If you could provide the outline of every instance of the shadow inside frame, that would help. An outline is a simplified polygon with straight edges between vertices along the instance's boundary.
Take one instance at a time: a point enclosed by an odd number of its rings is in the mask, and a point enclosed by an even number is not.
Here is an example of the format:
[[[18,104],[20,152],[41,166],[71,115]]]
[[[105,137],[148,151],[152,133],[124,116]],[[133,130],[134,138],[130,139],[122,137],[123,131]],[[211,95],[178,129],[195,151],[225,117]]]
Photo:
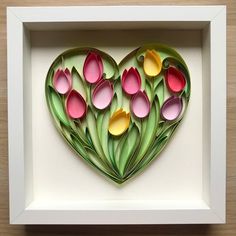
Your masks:
[[[190,224],[186,225],[183,224],[179,225],[26,225],[25,228],[26,235],[38,235],[42,234],[67,235],[105,235],[103,236],[110,235],[114,236],[119,235],[207,235],[210,231],[212,225],[206,224],[202,224],[196,225]]]

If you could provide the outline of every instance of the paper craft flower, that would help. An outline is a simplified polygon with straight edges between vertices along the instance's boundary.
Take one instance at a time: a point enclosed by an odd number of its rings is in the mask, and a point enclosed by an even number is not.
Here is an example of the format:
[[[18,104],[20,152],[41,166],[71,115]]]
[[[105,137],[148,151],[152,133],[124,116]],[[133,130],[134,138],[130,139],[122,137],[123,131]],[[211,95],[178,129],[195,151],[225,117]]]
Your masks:
[[[158,53],[154,50],[147,50],[145,55],[144,60],[143,66],[145,74],[150,77],[152,77],[156,76],[160,73],[162,68],[162,64],[161,59]]]
[[[166,72],[165,76],[166,82],[166,84],[170,92],[174,93],[178,93],[182,91],[185,87],[186,83],[184,76],[181,71],[178,70],[174,67],[169,67]]]
[[[120,109],[115,112],[114,112],[109,121],[109,130],[110,134],[115,135],[113,136],[118,136],[122,134],[128,129],[130,122],[130,113],[126,113],[121,107]]]
[[[139,91],[139,92],[135,94],[132,98],[131,103],[131,109],[135,116],[139,118],[143,118],[147,116],[149,114],[150,110],[150,103],[145,91]]]
[[[169,98],[164,102],[164,103],[161,108],[161,114],[162,118],[168,121],[172,121],[178,118],[182,110],[183,106],[182,98],[174,96],[173,96]]]
[[[78,119],[82,118],[85,114],[87,109],[87,106],[85,101],[83,97],[75,90],[71,90],[71,91],[68,95],[67,99],[66,100],[66,111],[69,117],[70,117],[73,119]]]
[[[131,67],[128,71],[125,69],[122,75],[122,87],[125,92],[129,95],[132,95],[136,93],[140,90],[141,86],[141,78],[139,73],[137,69],[133,67]]]
[[[92,102],[93,104],[96,108],[101,110],[104,109],[109,106],[112,100],[114,92],[113,91],[113,86],[110,81],[106,80],[101,80],[96,86],[93,92],[92,97]]]
[[[101,56],[97,54],[94,52],[90,52],[87,56],[84,63],[83,70],[84,77],[87,82],[93,84],[97,82],[102,78],[103,72],[103,65],[102,61]]]
[[[70,70],[66,68],[65,70],[59,69],[56,72],[53,78],[53,85],[56,91],[61,94],[65,94],[70,91],[70,90],[72,86],[72,80]]]

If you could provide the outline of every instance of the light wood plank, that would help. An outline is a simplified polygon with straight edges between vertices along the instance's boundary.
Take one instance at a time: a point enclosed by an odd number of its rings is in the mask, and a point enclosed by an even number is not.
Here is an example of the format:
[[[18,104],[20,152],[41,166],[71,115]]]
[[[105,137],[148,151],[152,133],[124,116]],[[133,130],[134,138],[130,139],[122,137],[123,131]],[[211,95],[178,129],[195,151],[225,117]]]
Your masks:
[[[144,0],[140,1],[134,0],[91,0],[66,0],[26,0],[22,1],[18,0],[0,0],[0,236],[11,235],[25,235],[29,236],[42,235],[76,235],[79,233],[82,235],[147,235],[211,235],[217,236],[222,235],[226,236],[231,235],[236,235],[236,142],[236,79],[235,77],[236,63],[236,0],[230,0],[225,1],[217,0],[174,0],[170,1],[166,0]],[[8,153],[7,148],[7,76],[6,67],[7,69],[6,57],[6,14],[5,10],[6,6],[40,6],[73,5],[115,5],[132,5],[136,4],[141,5],[151,4],[172,5],[200,5],[227,4],[227,87],[228,91],[227,100],[227,188],[227,225],[181,225],[135,226],[15,226],[7,224],[9,220],[8,205],[8,162],[7,157]]]

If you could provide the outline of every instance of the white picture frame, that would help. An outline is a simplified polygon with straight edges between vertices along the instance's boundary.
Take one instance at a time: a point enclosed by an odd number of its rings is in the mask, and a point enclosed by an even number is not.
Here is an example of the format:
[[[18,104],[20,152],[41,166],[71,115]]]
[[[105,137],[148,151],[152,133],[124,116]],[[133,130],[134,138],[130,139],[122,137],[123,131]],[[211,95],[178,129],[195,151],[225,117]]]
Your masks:
[[[7,45],[8,67],[8,127],[9,161],[10,224],[17,224],[194,224],[225,223],[226,185],[226,6],[217,6],[87,6],[65,7],[7,7]],[[209,78],[210,94],[209,105],[209,118],[205,124],[210,130],[203,139],[207,139],[210,144],[207,151],[209,157],[203,163],[204,184],[202,192],[204,203],[194,207],[176,208],[173,203],[172,206],[164,205],[150,201],[143,201],[133,204],[128,201],[120,201],[115,204],[101,203],[97,201],[75,205],[69,203],[60,208],[47,206],[35,208],[32,205],[33,194],[31,186],[34,182],[30,181],[33,170],[26,171],[30,162],[31,143],[31,135],[24,129],[26,122],[31,122],[30,118],[25,118],[25,104],[30,102],[30,95],[24,93],[24,78],[30,75],[31,48],[29,35],[32,30],[68,29],[92,27],[111,27],[115,28],[140,27],[139,25],[166,28],[173,27],[185,29],[202,29],[202,52],[204,59],[203,71],[204,77]]]

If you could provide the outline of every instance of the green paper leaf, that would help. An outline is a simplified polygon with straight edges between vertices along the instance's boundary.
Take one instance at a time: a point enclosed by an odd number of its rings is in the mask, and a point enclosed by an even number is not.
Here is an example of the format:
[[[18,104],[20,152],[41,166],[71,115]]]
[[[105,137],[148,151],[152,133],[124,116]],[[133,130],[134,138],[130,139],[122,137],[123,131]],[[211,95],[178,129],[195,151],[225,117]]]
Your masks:
[[[82,78],[78,72],[75,67],[72,67],[72,85],[73,89],[74,89],[81,94],[84,99],[87,100],[87,95],[85,86],[85,82]]]
[[[51,108],[52,106],[52,111],[55,117],[56,116],[64,125],[69,126],[70,124],[67,118],[67,114],[65,112],[61,97],[60,96],[53,88],[49,86],[48,88],[49,90],[49,98],[48,103],[49,101]]]
[[[153,147],[150,153],[143,158],[143,160],[139,165],[138,167],[137,165],[137,169],[131,174],[134,174],[141,170],[149,164],[162,150],[165,146],[168,141],[168,136],[164,136],[163,138],[159,140],[159,142],[155,145]]]
[[[109,110],[108,110],[104,113],[102,121],[102,125],[101,130],[102,128],[101,137],[101,143],[103,150],[104,153],[109,162],[111,163],[111,159],[109,158],[108,141],[108,130],[110,114]]]
[[[135,159],[133,167],[134,166],[143,158],[143,157],[147,151],[153,140],[153,139],[155,136],[158,125],[160,113],[159,115],[159,106],[158,102],[157,97],[155,97],[151,108],[149,116],[143,121],[142,126],[143,127],[142,130],[141,136],[140,147],[138,151],[137,156]]]
[[[86,128],[86,132],[85,133],[88,141],[91,147],[95,150],[92,140],[91,136],[90,135],[88,128]]]
[[[118,139],[116,143],[114,143],[115,145],[115,154],[114,152],[115,159],[115,163],[118,168],[119,170],[120,157],[121,152],[124,144],[126,140],[126,138],[128,134],[127,130],[120,138],[118,142]],[[119,172],[121,175],[120,171],[120,169]]]
[[[112,162],[113,167],[116,167],[114,157],[114,147],[113,138],[109,136],[108,139],[108,146],[109,156]]]
[[[110,108],[110,112],[111,110],[110,114],[112,115],[117,109],[118,99],[117,98],[117,94],[115,93],[113,97],[112,102]]]
[[[144,159],[144,160],[141,164],[139,168],[140,169],[144,167],[142,166],[145,166],[151,162],[163,149],[167,143],[170,139],[173,134],[179,123],[175,123],[175,124],[169,127],[161,136],[156,138],[154,143],[150,151]]]
[[[101,112],[99,112],[97,116],[96,123],[97,121],[97,130],[99,139],[101,140],[101,137],[103,130],[102,131],[103,113]]]
[[[129,131],[124,143],[122,147],[119,159],[119,169],[122,176],[124,175],[125,169],[127,164],[130,160],[130,158],[131,158],[139,143],[139,132],[137,127],[134,123]]]
[[[160,74],[153,79],[154,81],[154,90],[163,79],[164,81],[164,75],[162,74]]]
[[[77,153],[83,157],[83,158],[87,160],[87,153],[84,147],[84,145],[78,138],[78,137],[73,134],[71,134],[71,137],[73,145],[75,148],[76,152],[79,152]]]
[[[172,123],[168,125],[164,126],[164,128],[161,133],[158,134],[157,139],[158,140],[163,139],[161,138],[165,136],[169,137],[170,137],[170,136],[179,124],[181,121],[182,120],[178,120],[178,121]]]
[[[102,171],[102,173],[113,180],[113,181],[118,182],[119,182],[119,178],[118,180],[114,175],[110,173],[108,169],[104,167],[104,164],[100,161],[98,155],[97,157],[97,153],[92,150],[88,148],[87,149],[88,157],[90,162],[92,163],[94,167],[101,171]]]
[[[122,94],[123,96],[122,92],[122,88],[121,85],[120,80],[117,80],[114,84],[114,92],[116,93],[117,97],[117,109],[121,108],[123,103]]]
[[[149,149],[149,150],[145,155],[141,161],[136,167],[136,168],[132,170],[126,178],[128,178],[136,174],[142,170],[150,164],[150,162],[154,160],[164,148],[170,139],[173,134],[179,123],[178,121],[167,128],[166,130],[161,136],[157,137],[156,138],[153,144]]]
[[[147,80],[146,84],[145,91],[148,97],[150,102],[152,102],[153,98],[153,93],[152,82]]]
[[[105,161],[104,153],[103,152],[99,139],[98,135],[96,122],[95,117],[90,107],[88,107],[87,116],[87,122],[88,130],[90,134],[91,140],[97,153],[98,153],[99,157]]]
[[[62,131],[62,134],[69,144],[70,142],[71,144],[72,139],[71,138],[71,134],[70,129],[65,126],[61,121],[60,123],[60,127]]]
[[[164,101],[164,82],[163,80],[161,81],[160,82],[155,89],[155,94],[157,95],[159,102],[159,103],[161,107]]]

